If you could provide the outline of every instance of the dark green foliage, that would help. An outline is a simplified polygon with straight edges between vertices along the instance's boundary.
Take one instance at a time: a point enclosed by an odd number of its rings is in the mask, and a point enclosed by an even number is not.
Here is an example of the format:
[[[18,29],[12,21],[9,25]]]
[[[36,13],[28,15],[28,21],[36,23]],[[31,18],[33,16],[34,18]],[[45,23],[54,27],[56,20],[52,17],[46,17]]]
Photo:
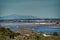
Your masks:
[[[13,39],[15,39],[13,38],[17,36],[21,34],[20,33],[16,33],[12,31],[8,28],[5,28],[0,26],[0,39],[5,39],[8,37],[8,38]],[[3,38],[1,38],[1,37],[2,37]]]
[[[60,40],[60,36],[59,35],[60,33],[55,32],[51,33],[46,32],[45,34],[49,35],[48,34],[52,35],[47,37],[43,36],[44,32],[40,32],[34,31],[31,32],[32,31],[27,30],[30,32],[32,33],[28,33],[28,35],[24,34],[17,33],[13,31],[12,32],[9,28],[5,28],[0,26],[0,40]],[[26,31],[25,30],[25,32],[26,32]]]
[[[54,32],[53,35],[56,36],[59,34],[56,32]]]

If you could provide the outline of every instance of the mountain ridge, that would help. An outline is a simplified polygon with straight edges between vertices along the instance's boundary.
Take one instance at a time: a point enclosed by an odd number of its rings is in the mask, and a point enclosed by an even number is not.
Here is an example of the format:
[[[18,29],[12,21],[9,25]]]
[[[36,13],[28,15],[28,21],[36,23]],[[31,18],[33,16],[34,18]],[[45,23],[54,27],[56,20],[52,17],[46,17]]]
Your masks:
[[[24,15],[17,15],[13,14],[13,15],[4,16],[0,16],[0,19],[26,19],[37,18],[36,16]]]

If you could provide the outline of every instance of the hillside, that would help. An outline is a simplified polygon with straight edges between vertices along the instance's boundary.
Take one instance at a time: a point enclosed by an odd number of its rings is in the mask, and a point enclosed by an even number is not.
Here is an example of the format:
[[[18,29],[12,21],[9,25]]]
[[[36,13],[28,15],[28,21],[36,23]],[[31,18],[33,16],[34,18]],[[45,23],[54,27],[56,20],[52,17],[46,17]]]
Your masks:
[[[21,28],[23,29],[19,29],[15,31],[21,34],[21,35],[16,37],[16,40],[60,40],[60,32],[37,32],[37,31],[25,28]]]
[[[0,40],[9,40],[13,39],[19,35],[21,34],[19,33],[17,33],[13,31],[8,28],[5,28],[0,26]]]
[[[15,32],[10,30],[9,28],[5,28],[0,26],[0,40],[60,40],[60,32],[56,33],[58,32],[39,32],[29,29],[24,28],[16,30]]]
[[[1,16],[0,19],[27,19],[32,18],[36,18],[38,17],[27,15],[19,15],[14,14],[6,16]]]

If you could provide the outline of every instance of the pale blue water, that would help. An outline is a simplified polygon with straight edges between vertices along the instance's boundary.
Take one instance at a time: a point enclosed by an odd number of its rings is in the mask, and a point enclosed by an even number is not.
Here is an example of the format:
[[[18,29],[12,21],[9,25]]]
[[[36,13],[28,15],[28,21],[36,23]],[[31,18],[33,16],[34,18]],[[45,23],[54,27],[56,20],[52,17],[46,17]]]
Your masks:
[[[15,31],[17,29],[15,28],[10,28],[10,30]]]
[[[42,25],[34,26],[32,27],[32,30],[36,30],[36,31],[42,31],[42,32],[60,32],[60,26],[41,26]],[[5,24],[3,23],[3,24],[1,24],[3,26],[27,25],[25,23],[24,24],[23,23],[8,23],[6,24],[6,23]],[[14,31],[16,30],[16,28],[9,28]],[[29,28],[30,26],[28,26]],[[29,25],[29,24],[28,24]]]
[[[33,30],[44,32],[60,32],[60,27],[58,26],[36,26],[32,27],[32,31]],[[9,28],[14,31],[17,29],[15,28]]]
[[[33,30],[45,32],[60,32],[60,26],[36,26],[32,28]]]

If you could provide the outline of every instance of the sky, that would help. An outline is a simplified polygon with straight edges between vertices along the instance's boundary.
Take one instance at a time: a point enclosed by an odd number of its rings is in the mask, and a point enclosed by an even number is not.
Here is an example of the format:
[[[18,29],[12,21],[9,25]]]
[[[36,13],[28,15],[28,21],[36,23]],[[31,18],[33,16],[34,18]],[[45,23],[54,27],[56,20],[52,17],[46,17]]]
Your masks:
[[[60,2],[59,4],[60,0],[0,0],[0,16],[5,16],[14,14],[19,15],[27,15],[31,16],[29,15],[35,16],[41,18],[60,18],[60,10],[59,12],[60,8]]]

